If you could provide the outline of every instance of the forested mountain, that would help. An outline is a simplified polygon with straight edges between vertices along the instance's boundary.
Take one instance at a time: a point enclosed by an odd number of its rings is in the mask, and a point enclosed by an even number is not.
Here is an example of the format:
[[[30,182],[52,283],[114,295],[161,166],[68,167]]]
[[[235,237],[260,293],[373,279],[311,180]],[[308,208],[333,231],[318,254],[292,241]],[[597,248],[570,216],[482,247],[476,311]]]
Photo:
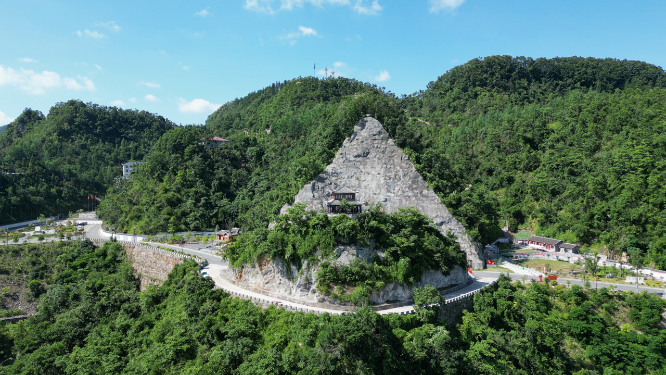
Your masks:
[[[640,62],[575,58],[531,59],[494,56],[481,60],[477,59],[454,69],[430,84],[425,92],[406,99],[409,113],[414,118],[396,130],[398,142],[426,174],[453,171],[453,175],[463,175],[465,183],[477,187],[500,212],[500,217],[507,220],[510,228],[527,227],[537,234],[592,246],[607,252],[627,250],[627,246],[637,247],[649,255],[649,262],[666,269],[666,191],[661,181],[666,181],[666,137],[666,73],[660,68]],[[446,178],[429,177],[429,181],[447,181]],[[444,200],[455,200],[455,193]]]
[[[147,175],[117,187],[109,197],[123,204],[103,205],[103,213],[124,230],[138,225],[144,232],[222,228],[232,224],[247,230],[264,227],[304,184],[323,170],[358,120],[367,112],[379,119],[445,203],[478,241],[488,242],[494,239],[506,219],[511,229],[526,227],[539,234],[615,252],[630,244],[648,253],[650,263],[666,268],[666,210],[663,183],[666,179],[663,162],[666,150],[663,135],[666,118],[666,74],[662,68],[642,62],[611,59],[577,58],[534,59],[521,57],[493,56],[460,65],[429,84],[427,90],[399,98],[376,87],[344,78],[322,80],[301,78],[273,85],[225,105],[210,116],[200,135],[225,137],[233,140],[227,150],[189,149],[197,154],[234,153],[234,158],[222,157],[229,169],[215,176],[215,171],[196,177],[182,148],[171,150],[185,160],[163,175],[154,168],[143,169]],[[161,183],[168,200],[128,198],[142,195]],[[185,186],[199,186],[198,191],[178,186],[183,179],[190,179]],[[211,202],[197,196],[213,197],[217,193]]]
[[[137,229],[143,232],[194,230],[223,228],[234,224],[246,230],[266,227],[271,217],[286,203],[291,203],[293,197],[304,184],[317,176],[332,159],[341,143],[349,134],[358,120],[366,113],[373,113],[387,124],[394,127],[405,118],[399,101],[392,95],[386,94],[376,87],[346,78],[323,80],[311,78],[301,78],[269,87],[227,104],[210,116],[204,128],[183,128],[167,133],[146,158],[147,163],[131,181],[113,187],[100,207],[100,214],[121,230]],[[199,139],[218,135],[231,140],[230,144],[218,148],[206,147]]]
[[[173,123],[160,116],[142,111],[125,110],[71,100],[65,103],[59,103],[52,107],[47,116],[38,111],[27,109],[15,120],[5,128],[4,134],[0,135],[0,210],[0,223],[34,219],[41,214],[50,215],[84,208],[87,195],[101,195],[122,172],[121,163],[131,160],[141,160],[163,133],[175,127]]]
[[[7,125],[2,125],[4,126],[0,126],[0,134],[3,134],[5,130]]]

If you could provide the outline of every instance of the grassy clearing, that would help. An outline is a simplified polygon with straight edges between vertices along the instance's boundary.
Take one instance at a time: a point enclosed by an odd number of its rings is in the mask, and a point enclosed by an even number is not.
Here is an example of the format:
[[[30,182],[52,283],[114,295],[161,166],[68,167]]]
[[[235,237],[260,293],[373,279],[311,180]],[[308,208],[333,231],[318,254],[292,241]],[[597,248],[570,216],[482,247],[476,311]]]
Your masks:
[[[531,232],[527,230],[519,230],[518,232],[514,234],[514,238],[517,240],[527,240],[528,238],[532,236]]]

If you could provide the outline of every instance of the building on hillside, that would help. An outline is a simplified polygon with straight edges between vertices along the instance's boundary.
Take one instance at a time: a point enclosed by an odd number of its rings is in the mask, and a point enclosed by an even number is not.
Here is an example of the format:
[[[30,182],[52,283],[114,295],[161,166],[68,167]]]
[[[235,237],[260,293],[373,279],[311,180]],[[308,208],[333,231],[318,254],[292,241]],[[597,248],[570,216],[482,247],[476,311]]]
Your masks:
[[[580,252],[580,246],[576,245],[577,244],[566,243],[562,243],[558,246],[560,252],[576,254]]]
[[[344,186],[336,190],[330,192],[332,199],[326,202],[327,208],[327,213],[332,214],[337,214],[341,213],[350,214],[358,214],[362,212],[362,208],[363,202],[357,201],[357,194],[359,193]]]
[[[199,144],[204,146],[208,149],[209,148],[213,148],[222,147],[222,146],[230,143],[230,141],[226,139],[220,137],[214,136],[216,137],[208,138],[202,138],[200,143]]]
[[[139,166],[143,164],[145,164],[145,162],[128,162],[123,164],[122,163],[123,173],[123,178],[129,178],[130,175],[133,170]]]
[[[241,234],[241,230],[238,228],[233,228],[230,230],[222,230],[216,233],[216,237],[218,241],[227,242],[231,242],[235,241],[235,237],[236,237]]]
[[[536,236],[532,236],[524,241],[527,245],[532,247],[541,248],[547,251],[552,252],[559,252],[559,245],[563,243],[563,241],[544,237]]]

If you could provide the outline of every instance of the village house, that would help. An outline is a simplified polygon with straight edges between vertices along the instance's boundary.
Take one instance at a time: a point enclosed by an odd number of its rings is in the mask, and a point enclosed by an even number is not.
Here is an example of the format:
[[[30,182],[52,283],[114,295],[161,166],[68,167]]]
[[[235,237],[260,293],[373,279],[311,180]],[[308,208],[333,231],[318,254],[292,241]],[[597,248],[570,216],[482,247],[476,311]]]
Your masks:
[[[220,147],[226,144],[228,144],[231,142],[228,140],[220,137],[214,136],[216,137],[208,138],[202,138],[200,143],[199,144],[199,145],[203,145],[207,148],[205,149],[211,148],[215,148]]]
[[[336,190],[330,192],[332,198],[327,203],[327,213],[332,214],[346,213],[347,214],[357,214],[362,212],[362,208],[363,202],[356,201],[358,192],[343,186]],[[348,207],[341,207],[344,200],[347,203]]]
[[[576,254],[580,252],[580,246],[576,245],[577,244],[565,243],[561,243],[559,246],[559,250],[560,252]]]
[[[238,228],[233,228],[230,230],[222,230],[216,233],[216,238],[218,241],[225,242],[233,242],[238,235],[241,234],[241,230]]]
[[[526,240],[519,241],[520,242],[532,247],[540,248],[550,252],[559,252],[559,247],[564,241],[544,237],[536,236],[532,236]]]

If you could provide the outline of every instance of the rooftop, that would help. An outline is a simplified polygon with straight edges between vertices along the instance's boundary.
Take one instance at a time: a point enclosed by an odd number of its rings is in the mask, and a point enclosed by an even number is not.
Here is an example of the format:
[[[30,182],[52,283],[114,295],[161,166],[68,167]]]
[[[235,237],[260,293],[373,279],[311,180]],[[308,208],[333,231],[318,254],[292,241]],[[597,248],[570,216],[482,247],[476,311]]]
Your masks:
[[[220,142],[231,142],[228,140],[220,137],[214,136],[216,137],[208,138],[204,138],[200,139],[203,140],[201,141],[206,140]]]
[[[571,249],[573,249],[579,245],[568,243],[563,243],[559,245],[560,248]]]
[[[350,189],[345,186],[331,192],[333,194],[344,194],[357,193],[357,192]]]
[[[560,240],[543,237],[537,236],[532,236],[527,240],[552,245],[556,245],[562,243],[562,241]]]

